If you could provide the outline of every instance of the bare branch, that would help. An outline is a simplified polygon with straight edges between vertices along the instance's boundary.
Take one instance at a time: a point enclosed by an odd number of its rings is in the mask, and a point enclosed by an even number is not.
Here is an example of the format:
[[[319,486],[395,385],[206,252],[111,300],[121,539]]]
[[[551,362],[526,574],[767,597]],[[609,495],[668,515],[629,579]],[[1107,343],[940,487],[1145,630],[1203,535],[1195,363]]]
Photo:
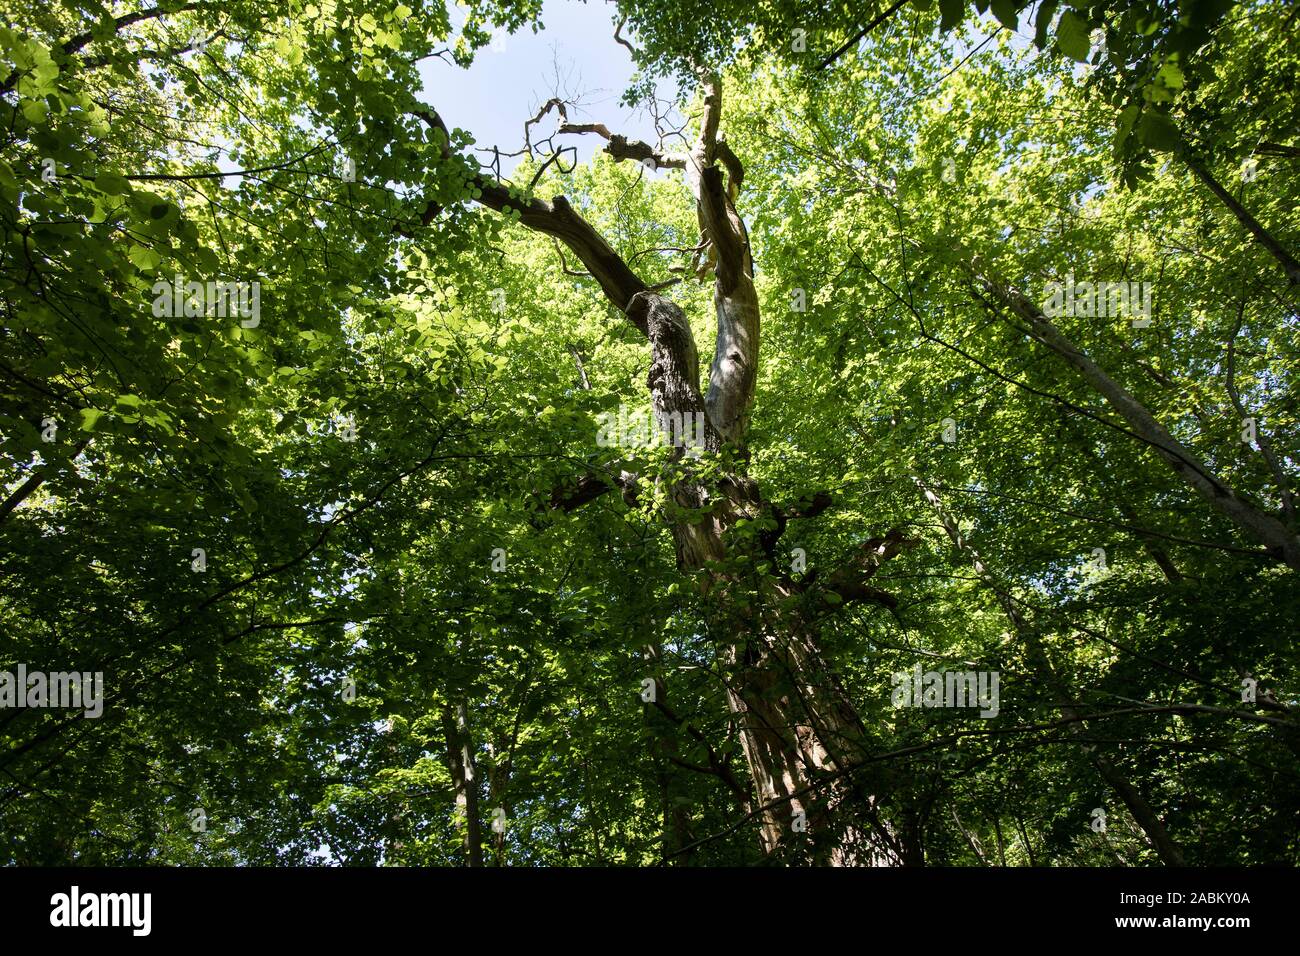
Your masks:
[[[717,74],[702,76],[703,110],[699,134],[691,154],[698,174],[713,164],[715,148],[720,121],[722,99],[721,80]]]
[[[540,108],[535,116],[525,122],[524,127],[524,134],[525,150],[531,155],[533,151],[530,128],[538,123],[553,109],[558,112],[563,122],[567,122],[568,117],[566,103],[559,97],[552,97]]]
[[[590,272],[586,272],[570,269],[559,241],[553,238],[552,241],[561,261],[561,269],[563,274],[573,277],[586,278],[594,278]]]
[[[576,169],[577,163],[576,148],[569,147],[552,152],[551,156],[538,168],[531,181],[527,190],[531,192],[552,162],[557,164],[557,168],[562,175],[566,175]],[[560,159],[566,151],[571,151],[573,156],[572,164],[567,170],[563,166]]]
[[[910,0],[896,0],[896,2],[872,20],[849,40],[831,54],[819,65],[819,69],[824,69],[833,63],[844,54],[854,47],[869,33],[877,26],[892,15]]]
[[[623,16],[617,23],[614,33],[614,37],[615,41],[626,48],[632,55],[635,62],[641,53],[625,38],[620,34],[627,21],[627,17]]]
[[[477,176],[474,184],[482,191],[478,202],[500,212],[512,208],[519,211],[521,225],[559,239],[574,252],[600,284],[608,299],[621,311],[625,313],[636,295],[647,290],[647,284],[636,275],[590,224],[574,211],[565,196],[556,196],[550,204],[537,199],[524,200],[500,184]],[[649,334],[644,320],[628,315],[641,332]]]
[[[643,163],[647,160],[652,160],[656,169],[663,168],[686,169],[687,158],[680,154],[663,153],[643,141],[629,139],[621,134],[611,133],[607,126],[601,123],[583,124],[573,124],[565,122],[557,130],[557,134],[576,134],[595,133],[608,141],[604,151],[618,161],[631,160]]]

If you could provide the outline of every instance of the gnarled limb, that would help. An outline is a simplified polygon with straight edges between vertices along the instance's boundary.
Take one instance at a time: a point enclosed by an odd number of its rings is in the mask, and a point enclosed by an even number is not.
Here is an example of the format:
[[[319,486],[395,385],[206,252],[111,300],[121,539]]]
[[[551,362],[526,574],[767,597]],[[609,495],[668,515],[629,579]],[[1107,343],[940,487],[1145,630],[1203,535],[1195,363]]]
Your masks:
[[[775,546],[785,531],[789,520],[815,517],[830,507],[834,503],[830,493],[822,490],[786,506],[770,505],[769,512],[776,524],[774,528],[761,532],[759,536],[760,543],[768,557],[775,562]]]
[[[728,174],[728,197],[733,203],[737,197],[744,178],[744,172],[742,164],[727,142],[724,135],[720,133],[716,143],[716,156],[726,169]]]
[[[686,169],[688,182],[697,202],[697,211],[702,235],[710,242],[710,255],[716,258],[714,303],[717,325],[714,353],[705,401],[709,417],[725,444],[743,451],[757,379],[761,314],[752,278],[752,262],[747,232],[724,186],[722,172],[715,162],[722,155],[732,155],[729,148],[720,151],[718,133],[722,101],[721,80],[716,74],[702,78],[703,109],[698,136]]]
[[[617,474],[613,473],[591,474],[583,475],[570,485],[563,485],[553,490],[549,500],[550,509],[571,512],[593,501],[614,488],[620,489],[624,501],[631,506],[636,506],[639,494],[639,482],[637,476],[625,470],[620,470]]]
[[[499,212],[511,209],[518,211],[521,225],[562,241],[574,253],[600,285],[608,300],[627,315],[643,334],[649,334],[644,321],[632,317],[628,311],[634,297],[639,293],[648,291],[648,286],[609,245],[596,229],[575,211],[564,196],[557,196],[549,203],[536,198],[527,198],[482,174],[474,174],[469,180],[479,192],[478,202]],[[442,159],[451,158],[449,131],[438,114],[428,108],[412,111],[414,115],[439,132]],[[429,207],[424,214],[429,217]]]
[[[643,163],[647,160],[652,160],[656,169],[665,168],[684,169],[687,161],[685,155],[663,152],[642,141],[628,138],[620,134],[613,133],[603,124],[575,124],[564,122],[557,130],[557,134],[574,134],[595,133],[608,141],[604,151],[617,161],[629,160]]]
[[[919,544],[919,540],[907,538],[901,529],[892,529],[883,537],[873,537],[862,543],[849,561],[826,576],[821,586],[822,591],[835,593],[840,599],[839,603],[865,602],[880,604],[893,610],[897,605],[897,601],[891,594],[866,584],[887,562],[905,550],[913,548]]]

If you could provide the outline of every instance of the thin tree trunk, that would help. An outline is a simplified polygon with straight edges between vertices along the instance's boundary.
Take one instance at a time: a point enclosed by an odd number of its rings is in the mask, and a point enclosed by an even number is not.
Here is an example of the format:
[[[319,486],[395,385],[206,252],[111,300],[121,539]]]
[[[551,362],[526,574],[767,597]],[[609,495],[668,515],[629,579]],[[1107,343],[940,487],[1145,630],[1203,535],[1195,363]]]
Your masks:
[[[649,676],[653,683],[653,700],[643,700],[643,717],[654,734],[650,743],[651,759],[653,764],[656,785],[659,792],[662,818],[661,845],[662,858],[674,865],[688,864],[692,839],[690,831],[690,816],[685,806],[678,800],[680,788],[676,786],[676,776],[670,767],[682,762],[675,737],[679,726],[667,702],[667,687],[658,672],[661,666],[662,648],[657,642],[646,646],[646,662],[657,672]],[[671,732],[664,732],[662,722],[666,718],[671,724]],[[657,724],[655,715],[662,714]]]
[[[471,867],[483,867],[481,824],[479,814],[479,787],[465,705],[461,703],[451,707],[444,707],[441,714],[446,740],[447,761],[453,782],[457,815],[463,818],[464,834],[463,842],[467,865]]]
[[[982,848],[980,847],[976,838],[964,825],[960,819],[954,804],[951,808],[953,819],[968,844],[974,852],[982,865],[988,866],[989,864]]]
[[[1057,699],[1057,709],[1068,719],[1075,721],[1073,734],[1081,738],[1086,730],[1080,714],[1070,702],[1072,697],[1066,684],[1053,669],[1037,632],[1024,618],[1011,595],[967,540],[961,535],[956,523],[938,496],[919,476],[913,475],[913,480],[937,514],[946,532],[958,550],[970,559],[978,576],[994,594],[1027,651],[1027,657],[1036,678],[1050,688]],[[1080,745],[1102,778],[1115,792],[1129,809],[1166,865],[1185,866],[1181,849],[1170,836],[1155,812],[1122,772],[1091,746],[1080,740]]]
[[[505,797],[509,786],[512,769],[512,750],[504,762],[494,759],[488,773],[488,805],[495,822],[491,830],[491,845],[493,865],[497,867],[506,866],[506,831],[508,824],[510,809]],[[495,824],[498,809],[502,815],[502,823],[499,829]],[[598,855],[602,852],[597,837],[596,846]]]
[[[1128,424],[1187,484],[1214,507],[1263,544],[1271,556],[1300,571],[1300,538],[1276,517],[1260,510],[1241,497],[1160,424],[1148,410],[1077,347],[1031,302],[1015,289],[985,278],[986,285],[1018,315],[1029,323],[1032,336],[1077,369]]]
[[[1019,814],[1013,813],[1013,819],[1017,826],[1018,832],[1025,847],[1026,853],[1030,866],[1033,867],[1037,866],[1034,856],[1031,843],[1023,822]]]
[[[1189,168],[1234,215],[1242,225],[1281,265],[1291,284],[1300,284],[1300,262],[1273,237],[1213,176],[1200,162],[1187,155],[1183,155],[1183,160]]]

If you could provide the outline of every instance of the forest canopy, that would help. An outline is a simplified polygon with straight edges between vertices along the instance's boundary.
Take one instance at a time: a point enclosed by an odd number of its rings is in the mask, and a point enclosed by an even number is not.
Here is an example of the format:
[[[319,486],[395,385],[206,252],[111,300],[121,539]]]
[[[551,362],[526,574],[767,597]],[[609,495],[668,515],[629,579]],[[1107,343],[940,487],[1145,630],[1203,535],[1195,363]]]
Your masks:
[[[1241,865],[1300,861],[1300,518],[1300,261],[1300,8],[1281,0],[874,0],[620,0],[586,5],[594,42],[623,45],[636,67],[622,101],[644,110],[654,134],[630,132],[562,88],[517,119],[517,142],[485,142],[444,119],[466,68],[500,39],[546,26],[541,0],[78,1],[0,3],[0,863],[34,865]]]

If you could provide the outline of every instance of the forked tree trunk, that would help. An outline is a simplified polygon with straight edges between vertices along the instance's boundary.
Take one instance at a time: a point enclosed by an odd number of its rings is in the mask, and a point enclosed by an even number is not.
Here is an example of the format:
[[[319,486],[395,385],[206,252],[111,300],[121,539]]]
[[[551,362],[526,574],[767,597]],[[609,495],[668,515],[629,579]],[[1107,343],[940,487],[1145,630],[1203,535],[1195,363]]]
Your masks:
[[[758,372],[760,311],[747,232],[734,204],[744,169],[720,135],[721,85],[717,75],[701,76],[702,106],[699,137],[689,154],[665,155],[646,144],[610,134],[601,124],[565,125],[560,132],[601,132],[615,160],[653,158],[659,167],[683,170],[697,205],[698,222],[713,265],[716,338],[707,391],[701,391],[699,357],[689,320],[679,307],[650,288],[561,195],[549,202],[525,198],[482,175],[471,177],[481,203],[495,210],[517,212],[520,224],[561,241],[580,259],[607,298],[650,342],[651,358],[647,383],[657,424],[666,434],[681,433],[681,423],[705,420],[705,450],[721,455],[732,472],[707,484],[695,476],[681,446],[674,449],[666,476],[665,517],[673,535],[679,568],[695,576],[714,607],[729,707],[735,716],[754,787],[762,848],[769,853],[803,842],[813,860],[832,863],[883,862],[889,855],[875,848],[862,821],[875,821],[876,798],[864,793],[853,772],[863,757],[859,718],[822,659],[813,623],[786,609],[758,615],[754,608],[774,606],[782,595],[769,579],[755,588],[732,571],[729,537],[739,519],[757,520],[767,508],[756,483],[745,474],[745,440]],[[880,563],[898,551],[900,539],[891,538],[849,570],[829,575],[834,587],[857,600],[878,600],[880,593],[861,585]],[[601,494],[600,480],[588,475],[579,481],[579,491],[552,497],[556,507],[575,508]],[[435,112],[421,108],[413,113],[436,131],[444,159],[451,159],[447,129]],[[892,847],[887,829],[875,826],[876,846]],[[627,475],[619,484],[625,495],[635,495],[636,478]],[[431,202],[421,218],[427,225],[442,208]]]
[[[737,472],[709,487],[690,478],[690,461],[679,446],[671,455],[672,465],[688,473],[669,488],[669,511],[688,508],[691,514],[671,524],[680,569],[702,575],[702,585],[717,610],[714,623],[725,646],[722,661],[728,685],[728,704],[737,720],[742,746],[754,785],[760,824],[760,841],[765,853],[806,842],[807,856],[816,862],[852,864],[887,860],[858,822],[874,812],[874,798],[863,794],[849,774],[864,756],[860,720],[823,659],[812,628],[793,612],[756,613],[760,603],[772,606],[795,594],[778,583],[768,594],[754,594],[750,583],[717,568],[736,554],[730,553],[726,539],[739,520],[757,520],[766,508],[757,483]],[[627,314],[647,328],[653,354],[648,382],[657,423],[666,434],[675,422],[702,409],[695,347],[687,318],[673,302],[649,292],[636,295]],[[727,448],[714,424],[716,411],[706,414],[706,447]],[[715,375],[715,382],[744,372],[744,355],[722,356],[731,369]],[[733,423],[745,419],[745,405],[725,402]],[[720,326],[723,311],[734,314],[725,295],[718,300]]]

